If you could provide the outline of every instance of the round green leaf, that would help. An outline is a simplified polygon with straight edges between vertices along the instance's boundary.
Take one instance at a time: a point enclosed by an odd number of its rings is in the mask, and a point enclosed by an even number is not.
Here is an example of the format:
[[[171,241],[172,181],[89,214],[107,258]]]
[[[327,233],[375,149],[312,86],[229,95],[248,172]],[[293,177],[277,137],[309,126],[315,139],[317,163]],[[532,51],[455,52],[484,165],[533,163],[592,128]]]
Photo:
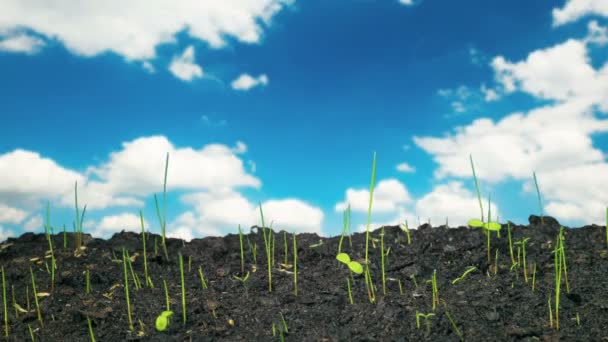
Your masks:
[[[171,316],[173,315],[173,311],[163,311],[157,318],[155,322],[155,326],[157,331],[161,332],[167,329],[169,325]]]
[[[484,225],[484,223],[480,220],[476,219],[472,219],[468,221],[468,225],[472,227],[477,227],[475,228],[483,227]]]
[[[361,274],[363,273],[363,269],[362,265],[358,262],[354,261],[352,261],[348,263],[348,266],[351,271],[357,274]]]
[[[484,227],[489,230],[494,231],[500,231],[501,227],[500,223],[496,222],[490,222],[485,224],[484,223]]]
[[[348,254],[344,253],[339,253],[336,257],[337,260],[343,263],[348,265],[349,261],[350,263],[350,258]]]

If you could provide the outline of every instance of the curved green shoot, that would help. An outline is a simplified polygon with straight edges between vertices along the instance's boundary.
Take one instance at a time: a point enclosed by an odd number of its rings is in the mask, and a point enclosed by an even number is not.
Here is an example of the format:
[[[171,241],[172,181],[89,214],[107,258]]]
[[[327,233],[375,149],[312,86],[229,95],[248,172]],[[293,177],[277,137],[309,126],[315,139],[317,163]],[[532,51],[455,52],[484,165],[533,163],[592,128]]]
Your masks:
[[[432,306],[434,312],[437,304],[439,304],[439,300],[438,293],[436,275],[436,270],[434,270],[433,274],[431,279],[427,280],[426,282],[431,284],[432,286]]]
[[[471,153],[470,155],[470,162],[474,178],[474,181],[477,194],[480,207],[481,215],[481,220],[483,223],[484,219],[483,214],[483,210],[482,203],[479,190],[478,184],[475,171],[473,161]]]
[[[405,231],[407,237],[408,245],[412,244],[411,243],[411,240],[410,233],[407,220],[406,219],[405,225],[401,224],[399,226],[401,230]]]
[[[471,266],[473,267],[470,267],[466,270],[465,271],[461,276],[457,278],[452,281],[452,284],[456,284],[458,281],[462,280],[470,273],[476,270],[477,269],[475,266]]]
[[[156,318],[155,325],[156,330],[160,332],[164,331],[169,327],[171,318],[173,316],[173,312],[169,310],[165,311],[164,311]]]
[[[294,231],[293,234],[293,246],[294,266],[294,295],[296,296],[298,295],[297,278],[297,273],[298,275],[297,268],[297,248],[296,235]]]
[[[241,262],[241,273],[244,273],[244,255],[243,240],[243,236],[240,224],[238,225],[239,239],[240,246]]]
[[[417,328],[420,329],[420,319],[421,317],[425,319],[425,323],[427,330],[427,334],[430,334],[430,323],[429,319],[434,316],[436,315],[433,313],[424,314],[416,310],[416,318]]]
[[[207,289],[208,287],[206,282],[205,279],[204,275],[202,271],[202,266],[199,266],[199,270],[198,268],[200,278],[201,280],[201,284],[203,289]]]
[[[347,230],[347,225],[349,224],[350,216],[350,204],[348,204],[348,208],[344,211],[343,216],[343,229],[340,240],[339,241],[338,249],[338,253],[341,253],[342,246],[343,240],[346,234]]]

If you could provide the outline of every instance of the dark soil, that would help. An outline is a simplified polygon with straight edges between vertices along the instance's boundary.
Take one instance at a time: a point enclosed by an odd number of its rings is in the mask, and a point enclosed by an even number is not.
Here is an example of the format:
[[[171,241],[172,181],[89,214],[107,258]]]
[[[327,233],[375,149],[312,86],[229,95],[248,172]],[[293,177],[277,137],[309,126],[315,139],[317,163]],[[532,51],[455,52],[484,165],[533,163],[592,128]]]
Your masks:
[[[272,292],[268,292],[268,271],[262,233],[255,227],[244,236],[245,268],[251,275],[245,286],[233,276],[242,276],[238,235],[195,239],[189,243],[176,239],[167,239],[170,260],[166,262],[159,246],[157,256],[153,248],[156,235],[147,235],[148,267],[154,287],[137,290],[129,273],[129,288],[134,330],[129,331],[122,259],[122,247],[135,257],[134,271],[145,285],[141,234],[120,233],[107,240],[82,237],[86,248],[81,256],[74,256],[74,234],[68,234],[68,249],[63,250],[63,234],[53,235],[57,265],[54,290],[47,269],[51,258],[44,258],[49,246],[45,235],[28,233],[3,243],[0,252],[0,263],[6,271],[7,295],[9,315],[9,341],[30,341],[29,323],[37,341],[86,341],[90,340],[87,320],[89,316],[97,341],[139,340],[144,341],[279,341],[283,315],[289,331],[283,334],[285,341],[458,341],[459,337],[445,313],[449,313],[466,341],[608,341],[608,252],[604,227],[596,225],[564,230],[570,294],[563,283],[559,317],[560,331],[549,327],[549,297],[554,303],[554,258],[552,252],[560,226],[555,219],[546,216],[542,226],[538,216],[529,216],[530,226],[511,225],[513,241],[529,236],[526,248],[530,282],[525,282],[522,267],[512,270],[506,224],[499,238],[492,234],[492,264],[487,263],[486,237],[480,229],[420,226],[418,230],[411,230],[411,245],[407,244],[406,234],[396,226],[385,227],[385,249],[390,248],[386,265],[386,295],[383,294],[379,243],[369,242],[370,271],[375,287],[375,303],[370,303],[363,275],[353,275],[351,282],[354,304],[350,305],[347,289],[348,267],[335,259],[340,237],[321,238],[313,234],[297,234],[298,256],[298,296],[294,295],[293,268],[285,267],[283,231],[275,233],[275,263],[272,269]],[[166,308],[162,279],[167,281],[174,316],[168,329],[162,333],[155,330],[155,318]],[[352,236],[352,245],[344,238],[343,250],[357,261],[365,258],[365,233]],[[436,269],[439,304],[429,320],[429,331],[422,318],[420,330],[416,324],[416,312],[433,313],[431,284],[427,283]],[[178,253],[184,255],[187,320],[183,325]],[[38,320],[32,293],[30,266],[35,274],[37,291],[51,294],[39,299],[44,326]],[[478,268],[457,284],[451,282],[471,266]],[[287,234],[288,264],[293,263],[292,236]],[[257,265],[253,261],[246,237],[257,246]],[[13,286],[17,304],[26,310],[16,316],[11,296]],[[85,294],[85,269],[89,269],[92,292]],[[201,265],[209,287],[203,290],[198,272]],[[532,263],[537,264],[534,293],[531,288]],[[498,273],[494,274],[495,248],[498,252]],[[369,234],[380,241],[380,229]],[[27,309],[26,287],[29,287],[30,305]],[[397,278],[403,283],[401,295]],[[2,309],[0,327],[4,328]],[[321,240],[323,245],[310,248]]]

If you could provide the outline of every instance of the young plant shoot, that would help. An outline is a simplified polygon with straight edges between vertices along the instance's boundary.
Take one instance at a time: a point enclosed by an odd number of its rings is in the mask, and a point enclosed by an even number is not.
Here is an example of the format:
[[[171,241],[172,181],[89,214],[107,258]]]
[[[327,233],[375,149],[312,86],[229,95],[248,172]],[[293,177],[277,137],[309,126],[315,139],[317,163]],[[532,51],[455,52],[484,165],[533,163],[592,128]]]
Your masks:
[[[123,247],[123,259],[124,283],[125,294],[127,305],[127,309],[129,325],[129,330],[132,331],[134,330],[133,322],[131,312],[130,302],[129,291],[128,275],[127,268],[127,256],[126,251]]]
[[[167,152],[166,156],[165,171],[164,175],[163,192],[163,218],[161,219],[159,207],[157,197],[155,193],[154,196],[157,214],[161,229],[162,245],[166,260],[169,260],[167,248],[166,243],[166,192],[167,176],[169,157],[169,153]]]

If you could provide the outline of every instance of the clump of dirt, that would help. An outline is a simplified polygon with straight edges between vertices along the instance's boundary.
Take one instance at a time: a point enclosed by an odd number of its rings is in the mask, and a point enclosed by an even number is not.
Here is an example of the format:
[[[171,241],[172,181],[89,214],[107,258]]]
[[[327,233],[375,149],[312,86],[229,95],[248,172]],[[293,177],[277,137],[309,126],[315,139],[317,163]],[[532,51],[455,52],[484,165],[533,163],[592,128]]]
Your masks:
[[[122,232],[107,240],[83,237],[85,249],[75,256],[74,235],[68,232],[65,249],[63,233],[52,235],[57,267],[52,289],[48,242],[44,234],[27,233],[17,238],[10,238],[0,246],[0,262],[6,273],[6,289],[8,305],[9,341],[30,341],[30,326],[37,341],[88,341],[89,337],[88,318],[98,341],[123,340],[159,341],[263,341],[284,339],[288,341],[378,341],[409,340],[458,341],[462,338],[471,341],[527,341],[546,340],[597,341],[608,336],[604,329],[608,321],[608,252],[604,227],[593,225],[575,229],[565,228],[564,237],[569,293],[562,282],[559,313],[560,331],[550,327],[548,299],[555,303],[555,275],[553,251],[560,225],[554,218],[530,216],[528,227],[509,223],[513,242],[526,238],[527,283],[524,277],[521,251],[518,267],[512,267],[506,223],[502,227],[499,238],[492,232],[490,264],[487,259],[487,237],[480,229],[421,226],[411,231],[411,245],[400,226],[384,226],[386,294],[383,290],[381,258],[381,228],[370,231],[369,268],[375,299],[371,302],[364,275],[352,274],[345,265],[336,260],[340,236],[325,238],[312,234],[297,234],[297,297],[294,292],[293,243],[291,234],[273,230],[272,292],[268,288],[268,270],[262,230],[255,226],[244,236],[245,268],[242,272],[239,236],[209,237],[186,242],[176,239],[167,239],[168,261],[163,255],[159,235],[147,234],[147,265],[154,288],[145,287],[142,234]],[[134,329],[130,331],[126,302],[122,256],[123,247],[133,259],[132,266],[143,287],[137,290],[129,269],[129,290]],[[358,233],[342,241],[342,250],[354,260],[365,261],[366,233]],[[166,308],[163,279],[167,285],[173,317],[167,330],[160,332],[155,330],[155,320]],[[183,324],[179,254],[184,258],[187,319]],[[34,271],[42,320],[38,321],[29,267]],[[436,271],[438,305],[433,311],[431,278]],[[416,312],[431,315],[417,327]],[[456,283],[451,283],[473,265],[476,269]],[[91,293],[86,293],[86,269],[90,276]],[[203,288],[198,267],[205,277],[207,288]],[[349,299],[347,285],[351,286],[353,305]],[[516,263],[518,245],[513,245]],[[254,245],[257,251],[255,261],[252,252]]]

